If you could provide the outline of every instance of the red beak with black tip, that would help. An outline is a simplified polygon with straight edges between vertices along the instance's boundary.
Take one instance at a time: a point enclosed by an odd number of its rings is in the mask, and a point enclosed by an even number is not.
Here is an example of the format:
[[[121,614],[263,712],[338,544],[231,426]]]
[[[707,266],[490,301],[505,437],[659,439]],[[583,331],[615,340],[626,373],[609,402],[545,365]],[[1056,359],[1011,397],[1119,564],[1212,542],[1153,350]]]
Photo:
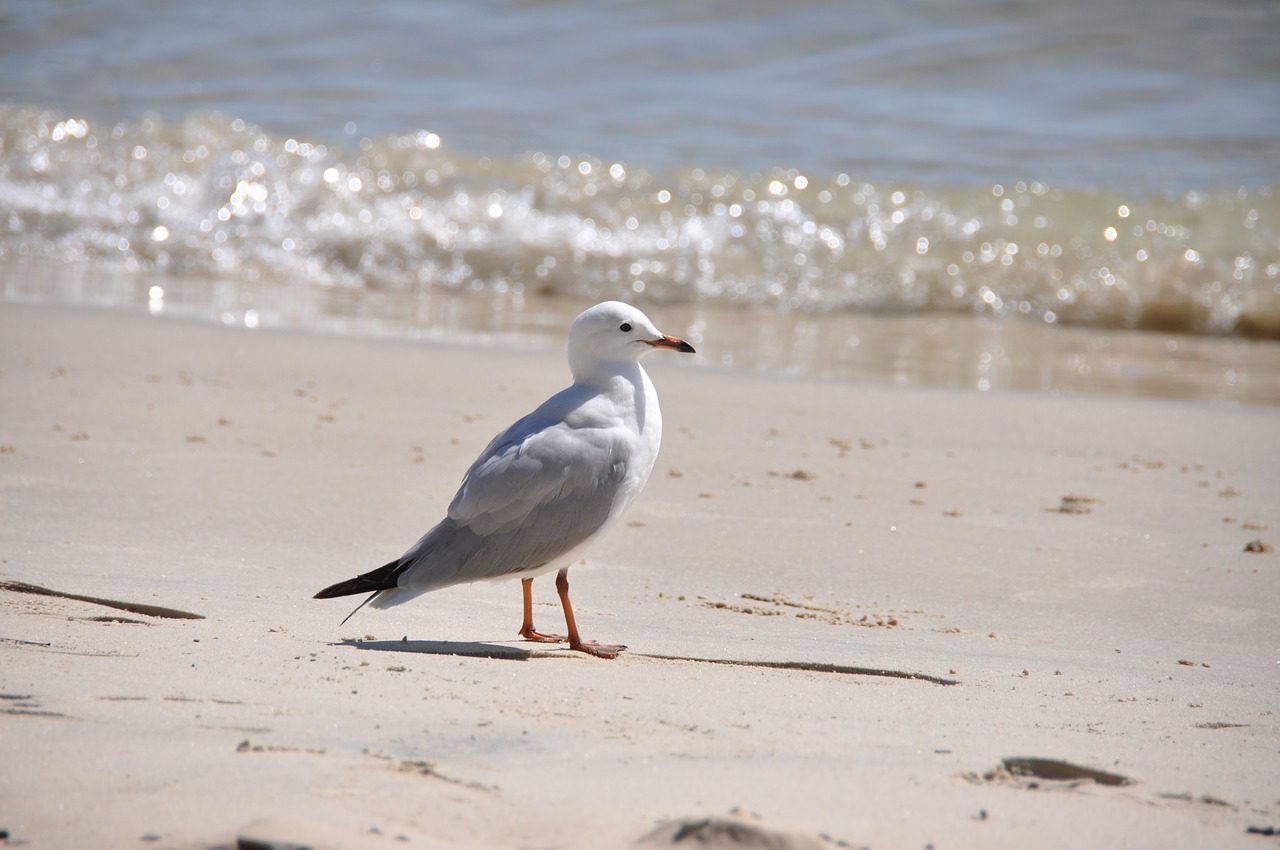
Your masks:
[[[665,335],[657,339],[643,341],[655,348],[664,348],[683,353],[696,353],[695,349],[688,342],[672,336]]]

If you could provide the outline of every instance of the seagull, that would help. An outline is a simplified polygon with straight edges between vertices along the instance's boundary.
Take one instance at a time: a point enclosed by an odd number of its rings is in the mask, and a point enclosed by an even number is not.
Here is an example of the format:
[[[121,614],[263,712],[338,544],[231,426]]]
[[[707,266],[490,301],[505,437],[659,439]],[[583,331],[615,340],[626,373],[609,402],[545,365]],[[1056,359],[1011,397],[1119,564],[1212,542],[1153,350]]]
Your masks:
[[[568,361],[574,382],[496,436],[471,465],[444,518],[398,558],[377,569],[323,589],[314,596],[318,599],[372,593],[347,619],[367,604],[380,609],[400,604],[425,593],[461,583],[521,578],[523,594],[523,619],[519,634],[531,642],[565,642],[566,637],[537,632],[533,626],[531,586],[535,577],[557,570],[556,587],[566,620],[568,648],[602,658],[615,658],[625,647],[581,640],[569,598],[568,568],[580,559],[585,549],[614,525],[634,502],[650,477],[661,442],[662,421],[657,392],[639,360],[656,348],[694,354],[689,342],[661,333],[646,315],[631,305],[610,300],[587,309],[572,322],[568,338]]]

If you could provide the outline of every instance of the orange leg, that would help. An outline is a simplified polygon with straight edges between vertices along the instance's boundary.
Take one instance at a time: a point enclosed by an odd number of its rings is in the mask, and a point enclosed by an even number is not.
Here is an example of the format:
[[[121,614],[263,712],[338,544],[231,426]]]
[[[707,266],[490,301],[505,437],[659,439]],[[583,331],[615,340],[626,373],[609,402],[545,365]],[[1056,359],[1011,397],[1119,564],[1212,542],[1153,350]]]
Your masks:
[[[531,586],[533,579],[525,577],[522,581],[523,597],[523,622],[519,634],[527,640],[537,642],[563,642],[567,639],[563,636],[542,634],[536,631],[533,627]]]
[[[585,643],[581,640],[578,632],[569,597],[569,589],[567,577],[568,568],[564,568],[558,572],[556,580],[556,588],[561,601],[565,616],[567,626],[570,649],[584,652],[597,657],[609,659],[614,658],[627,647],[623,645],[608,645],[591,642]]]

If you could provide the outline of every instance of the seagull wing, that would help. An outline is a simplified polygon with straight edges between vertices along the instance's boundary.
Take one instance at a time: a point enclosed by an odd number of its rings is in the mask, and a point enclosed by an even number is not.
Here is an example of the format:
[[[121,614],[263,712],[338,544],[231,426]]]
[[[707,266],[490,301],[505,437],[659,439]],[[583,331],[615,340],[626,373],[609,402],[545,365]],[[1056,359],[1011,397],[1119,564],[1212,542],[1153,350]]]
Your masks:
[[[448,511],[448,516],[402,556],[399,588],[421,590],[539,570],[581,546],[605,525],[627,480],[628,435],[624,427],[591,414],[589,403],[563,414],[558,396],[496,437],[470,468]]]
[[[613,492],[625,471],[614,428],[564,419],[542,419],[534,415],[519,422],[493,442],[472,466],[448,510],[449,518],[483,535],[509,532],[547,519],[546,513],[562,502],[566,508],[583,501],[612,503]],[[557,536],[588,536],[594,529],[573,525],[548,532]],[[569,534],[575,528],[580,534]]]

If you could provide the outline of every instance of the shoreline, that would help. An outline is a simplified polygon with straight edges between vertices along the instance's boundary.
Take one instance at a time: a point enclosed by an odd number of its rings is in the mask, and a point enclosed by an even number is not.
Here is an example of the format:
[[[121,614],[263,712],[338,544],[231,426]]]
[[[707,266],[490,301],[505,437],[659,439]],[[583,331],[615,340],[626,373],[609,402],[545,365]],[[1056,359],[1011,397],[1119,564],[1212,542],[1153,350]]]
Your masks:
[[[2,828],[36,848],[131,842],[150,834],[164,847],[207,848],[245,836],[339,848],[387,847],[403,835],[415,847],[630,847],[664,822],[726,817],[825,846],[823,835],[857,846],[1071,847],[1080,843],[1255,847],[1249,828],[1280,825],[1272,784],[1277,718],[1277,554],[1243,551],[1254,538],[1274,548],[1280,523],[1280,459],[1272,451],[1280,410],[1265,406],[888,386],[716,371],[647,360],[668,428],[654,477],[630,515],[572,574],[583,637],[631,645],[615,662],[518,642],[519,584],[465,585],[337,625],[353,606],[309,599],[320,586],[394,557],[443,512],[463,470],[492,434],[568,381],[562,353],[227,329],[95,311],[0,304],[0,391],[17,414],[0,421],[0,479],[12,517],[0,530],[0,580],[199,613],[204,620],[163,620],[79,601],[0,590],[0,690],[5,696],[0,795],[12,803]],[[1134,780],[1122,786],[1018,775],[1005,759],[1057,760]],[[558,625],[549,581],[534,584],[537,619]],[[855,667],[958,682],[860,675]]]
[[[794,377],[894,386],[1090,397],[1147,398],[1280,406],[1280,340],[1048,324],[1024,318],[955,313],[793,313],[704,303],[639,303],[662,325],[678,329],[700,348],[694,364],[720,371],[740,372],[765,378]],[[344,338],[560,352],[565,328],[587,302],[563,295],[508,295],[462,292],[329,289],[239,281],[93,270],[91,288],[82,268],[46,261],[19,260],[4,276],[5,305],[77,310],[105,310],[115,314],[252,330]]]

